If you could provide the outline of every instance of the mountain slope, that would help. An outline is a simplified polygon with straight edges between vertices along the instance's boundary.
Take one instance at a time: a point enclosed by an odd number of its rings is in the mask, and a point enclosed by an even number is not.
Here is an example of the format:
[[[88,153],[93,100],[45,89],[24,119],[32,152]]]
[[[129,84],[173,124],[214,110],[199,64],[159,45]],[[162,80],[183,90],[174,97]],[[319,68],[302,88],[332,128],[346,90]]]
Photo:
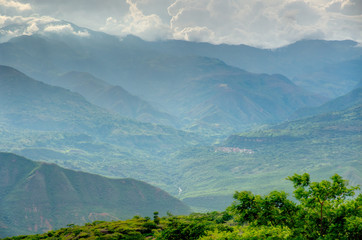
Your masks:
[[[235,130],[242,130],[246,126],[254,124],[272,123],[284,120],[297,109],[303,106],[311,106],[323,102],[323,98],[309,93],[303,90],[284,77],[280,75],[254,74],[235,69],[226,72],[209,76],[201,77],[195,80],[191,80],[187,86],[179,91],[169,100],[176,109],[179,108],[183,115],[196,120],[192,125],[192,129],[198,125],[207,124],[217,126],[224,126],[231,127]]]
[[[32,79],[12,68],[4,66],[0,66],[0,102],[2,106],[0,111],[3,122],[8,125],[20,129],[61,131],[64,132],[74,132],[91,134],[98,137],[104,141],[117,141],[123,144],[137,145],[137,141],[131,140],[138,137],[153,138],[163,141],[162,138],[167,139],[164,144],[177,144],[170,139],[176,140],[175,137],[182,135],[187,136],[187,133],[175,130],[171,128],[158,125],[142,123],[123,118],[91,104],[78,94],[73,93],[60,87],[54,87]],[[179,140],[183,143],[182,136]],[[152,141],[147,143],[152,145]]]
[[[35,233],[63,227],[71,223],[78,224],[100,220],[128,219],[136,215],[152,216],[154,211],[159,211],[161,215],[165,215],[167,211],[177,214],[185,214],[191,212],[187,206],[160,189],[145,183],[131,179],[111,179],[86,173],[73,171],[58,167],[58,165],[35,162],[10,153],[0,153],[0,209],[1,213],[0,220],[0,238],[9,235]]]
[[[291,117],[295,119],[305,117],[330,112],[343,110],[343,109],[354,106],[355,105],[362,104],[362,87],[358,87],[347,94],[332,100],[318,107],[312,108],[306,108],[298,110],[295,114]]]
[[[157,110],[147,102],[136,96],[132,95],[120,86],[113,86],[87,73],[77,72],[70,72],[63,75],[51,82],[54,85],[62,87],[78,93],[85,97],[89,102],[114,112],[116,112],[123,116],[135,119],[144,122],[150,122],[160,124],[173,126],[177,125],[177,119],[167,114]]]
[[[0,111],[7,124],[19,128],[25,128],[41,130],[59,130],[66,129],[69,131],[90,131],[93,127],[89,121],[92,116],[107,114],[107,112],[88,103],[79,95],[58,87],[54,87],[32,79],[18,71],[10,67],[4,66],[0,66],[0,102],[2,106]],[[79,122],[80,118],[84,121]]]

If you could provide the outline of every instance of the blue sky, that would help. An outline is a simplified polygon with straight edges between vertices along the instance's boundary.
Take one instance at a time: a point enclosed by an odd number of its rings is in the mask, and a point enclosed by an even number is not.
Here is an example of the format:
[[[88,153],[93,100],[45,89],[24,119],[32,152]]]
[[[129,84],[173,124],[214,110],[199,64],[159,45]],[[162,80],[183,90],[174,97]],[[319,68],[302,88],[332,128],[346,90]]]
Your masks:
[[[16,35],[23,34],[4,30],[5,27],[15,23],[28,25],[26,35],[37,31],[38,25],[45,21],[66,20],[83,27],[120,36],[131,34],[137,35],[146,40],[173,39],[180,39],[215,43],[244,44],[266,48],[273,48],[285,45],[303,39],[316,39],[339,40],[350,39],[362,43],[362,0],[267,0],[263,1],[243,0],[50,0],[0,0],[0,27],[3,28],[2,34]],[[73,30],[68,27],[62,28],[69,32]],[[72,31],[77,35],[77,31]]]

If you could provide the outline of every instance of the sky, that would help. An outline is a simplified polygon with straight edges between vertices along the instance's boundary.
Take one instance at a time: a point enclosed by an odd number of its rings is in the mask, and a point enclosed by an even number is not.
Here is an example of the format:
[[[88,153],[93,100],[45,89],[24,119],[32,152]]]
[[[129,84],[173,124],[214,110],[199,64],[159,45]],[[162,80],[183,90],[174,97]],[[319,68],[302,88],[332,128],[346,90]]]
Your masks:
[[[65,20],[80,26],[122,37],[128,34],[132,34],[149,41],[167,39],[179,39],[191,41],[199,41],[217,44],[225,43],[230,44],[246,44],[252,46],[264,48],[274,48],[286,45],[302,39],[344,40],[349,39],[362,43],[362,0],[220,0],[26,0],[0,0],[0,27],[2,36],[7,35],[5,39],[22,34],[30,35],[36,33],[42,24],[48,24],[58,20]],[[77,31],[69,25],[47,26],[47,31],[65,32],[86,37],[87,31]],[[26,24],[21,30],[8,29],[14,24]]]

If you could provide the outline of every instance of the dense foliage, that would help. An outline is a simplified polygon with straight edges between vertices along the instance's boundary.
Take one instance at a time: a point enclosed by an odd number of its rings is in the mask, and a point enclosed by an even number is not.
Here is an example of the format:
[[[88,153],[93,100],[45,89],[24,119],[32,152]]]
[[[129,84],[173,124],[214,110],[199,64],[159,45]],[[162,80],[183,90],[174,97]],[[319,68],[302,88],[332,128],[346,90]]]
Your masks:
[[[236,192],[234,198],[238,200],[228,209],[235,214],[235,220],[240,223],[248,223],[252,226],[261,227],[278,227],[291,230],[293,238],[310,239],[326,238],[329,239],[357,239],[361,237],[362,211],[361,207],[362,199],[361,193],[356,199],[350,199],[357,187],[348,188],[348,182],[336,174],[331,177],[331,181],[324,180],[320,182],[311,182],[309,174],[306,173],[302,175],[295,174],[287,179],[293,182],[295,189],[294,196],[299,203],[295,203],[287,199],[286,193],[282,192],[274,191],[263,197],[246,191],[242,192]]]
[[[192,214],[188,216],[174,216],[169,213],[167,217],[159,217],[158,212],[154,212],[153,218],[136,216],[132,219],[125,221],[102,222],[98,221],[81,226],[71,224],[59,230],[31,236],[21,236],[10,238],[6,240],[35,239],[126,239],[190,240],[194,239],[211,240],[223,240],[232,239],[236,240],[257,239],[362,239],[362,193],[355,198],[351,198],[359,187],[348,187],[348,182],[344,180],[337,174],[331,177],[331,181],[324,180],[319,182],[311,182],[309,174],[300,175],[296,174],[287,178],[293,183],[295,188],[294,195],[296,202],[289,200],[285,192],[274,191],[265,196],[255,195],[249,191],[236,192],[234,196],[235,202],[223,212],[213,212],[201,214]]]

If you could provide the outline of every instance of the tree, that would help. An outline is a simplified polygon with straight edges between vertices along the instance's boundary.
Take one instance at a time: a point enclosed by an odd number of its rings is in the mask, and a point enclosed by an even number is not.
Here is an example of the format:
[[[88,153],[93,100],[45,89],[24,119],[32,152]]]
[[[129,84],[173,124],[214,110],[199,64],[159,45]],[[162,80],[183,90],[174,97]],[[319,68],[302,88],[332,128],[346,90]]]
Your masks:
[[[162,231],[160,235],[157,239],[162,240],[195,240],[206,234],[206,230],[208,230],[207,225],[204,221],[199,221],[195,219],[190,219],[186,221],[178,218],[176,217],[172,217],[168,219],[169,221],[166,228]]]
[[[352,187],[348,188],[348,181],[342,179],[342,177],[336,174],[331,177],[332,183],[331,181],[323,180],[320,182],[310,182],[310,178],[309,174],[305,173],[301,175],[296,174],[287,178],[289,180],[293,182],[295,190],[294,192],[294,196],[300,203],[302,208],[299,217],[304,220],[309,229],[313,227],[314,232],[310,232],[312,238],[327,236],[349,235],[346,232],[348,219],[353,216],[362,216],[361,208],[356,203],[361,200],[361,196],[354,200],[347,200],[347,198],[354,196],[356,191],[360,187]],[[318,229],[314,227],[318,225]]]
[[[259,195],[255,195],[248,191],[241,192],[236,192],[233,197],[238,200],[238,202],[234,202],[232,206],[228,209],[236,215],[235,219],[241,223],[248,222],[255,226],[259,226],[263,225],[267,226],[276,225],[288,225],[293,223],[289,221],[293,215],[294,216],[297,210],[296,204],[291,201],[287,199],[287,194],[283,192],[274,191],[264,197]]]
[[[323,238],[340,239],[355,239],[361,237],[362,223],[362,212],[361,208],[362,198],[360,194],[355,200],[351,198],[358,187],[352,187],[348,188],[348,181],[344,180],[337,174],[331,177],[331,181],[324,180],[320,182],[311,182],[309,174],[300,175],[296,174],[286,179],[293,182],[295,190],[294,195],[298,203],[293,202],[287,198],[287,194],[283,192],[274,191],[265,196],[255,195],[248,191],[240,192],[236,192],[233,197],[237,200],[227,209],[235,216],[235,220],[242,224],[248,223],[252,226],[259,227],[264,226],[273,227],[277,226],[282,227],[286,227],[292,230],[294,238],[313,239]]]
[[[160,213],[156,211],[155,213],[154,211],[154,218],[153,216],[154,222],[155,224],[159,224],[160,222],[160,217],[158,216],[159,214]]]

